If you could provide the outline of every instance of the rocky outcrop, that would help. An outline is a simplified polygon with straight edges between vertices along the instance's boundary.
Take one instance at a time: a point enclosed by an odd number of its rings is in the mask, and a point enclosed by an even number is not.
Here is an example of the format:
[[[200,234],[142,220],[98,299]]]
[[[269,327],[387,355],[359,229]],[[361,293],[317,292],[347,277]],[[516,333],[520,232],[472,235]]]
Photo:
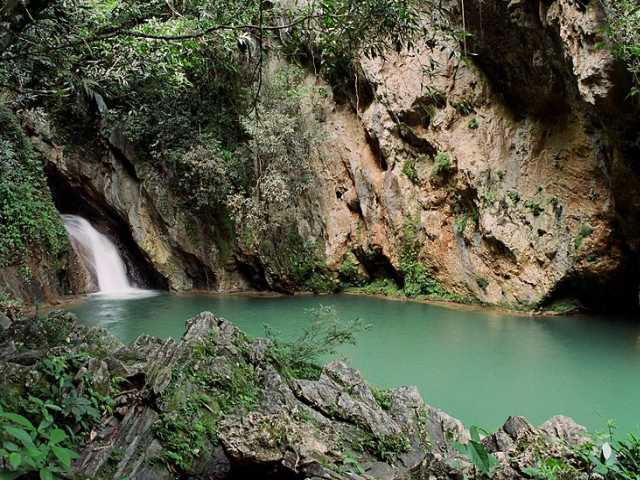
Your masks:
[[[425,403],[414,386],[384,391],[372,388],[356,370],[341,362],[328,363],[319,374],[303,378],[287,375],[265,339],[250,340],[233,325],[206,312],[188,321],[185,334],[179,342],[144,336],[129,345],[123,346],[103,330],[78,327],[71,315],[57,313],[43,323],[18,322],[8,326],[0,348],[1,391],[27,395],[32,389],[42,389],[48,371],[40,372],[38,358],[55,353],[58,358],[79,358],[78,371],[68,372],[83,389],[91,388],[112,399],[104,417],[84,436],[74,468],[79,476],[95,478],[168,479],[186,476],[197,479],[266,478],[359,479],[448,479],[471,475],[475,468],[461,446],[473,440],[459,421]],[[572,448],[585,441],[585,431],[567,417],[555,417],[537,429],[521,417],[510,417],[500,429],[482,440],[484,452],[495,456],[495,479],[522,479],[524,470],[552,457],[568,466],[575,475],[567,478],[581,478],[579,459],[573,457]],[[68,354],[81,351],[86,353],[81,357]]]
[[[629,226],[627,202],[638,194],[638,178],[628,172],[632,158],[625,155],[610,117],[613,110],[626,110],[620,94],[625,82],[609,52],[599,47],[603,14],[599,2],[558,1],[550,2],[465,2],[466,26],[473,34],[465,48],[441,35],[435,48],[389,55],[384,59],[362,60],[359,65],[373,95],[369,102],[360,102],[357,115],[339,107],[328,116],[327,127],[331,140],[326,147],[326,162],[317,173],[324,185],[327,251],[331,263],[337,264],[346,252],[380,252],[398,271],[403,243],[403,226],[410,222],[419,226],[420,258],[447,289],[488,303],[518,306],[541,305],[563,295],[574,296],[596,308],[617,305],[637,306],[638,275],[637,236]],[[625,173],[629,174],[625,183],[614,180]],[[460,56],[463,47],[473,61]]]

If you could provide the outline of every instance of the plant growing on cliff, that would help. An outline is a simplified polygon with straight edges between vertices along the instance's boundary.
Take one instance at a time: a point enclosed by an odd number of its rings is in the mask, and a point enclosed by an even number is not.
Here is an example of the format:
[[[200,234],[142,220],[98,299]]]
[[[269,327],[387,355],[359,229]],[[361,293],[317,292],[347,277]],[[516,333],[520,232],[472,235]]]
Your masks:
[[[31,143],[24,133],[16,117],[4,106],[0,105],[0,268],[6,266],[23,262],[28,253],[28,249],[32,248],[55,258],[67,248],[66,235],[59,216],[52,202],[44,176],[42,163],[34,151]]]
[[[353,252],[348,252],[345,256],[339,269],[339,276],[343,286],[351,286],[358,287],[363,286],[366,281],[365,277],[360,270],[359,263]]]
[[[463,444],[459,442],[454,442],[454,447],[462,454],[468,457],[472,464],[476,473],[476,478],[478,473],[490,478],[492,478],[498,465],[498,461],[494,455],[490,453],[481,441],[481,433],[485,435],[488,433],[476,426],[471,426],[470,431],[470,439],[467,443]]]
[[[408,217],[403,226],[399,267],[401,274],[402,272],[404,282],[403,291],[407,296],[412,297],[420,295],[427,295],[445,299],[451,297],[446,290],[433,276],[430,268],[419,260],[420,247],[418,238],[419,224],[418,218],[414,218]]]
[[[640,9],[636,0],[601,0],[607,14],[607,27],[605,31],[609,46],[614,56],[623,62],[633,77],[634,84],[630,92],[630,96],[637,96],[640,92]]]
[[[527,200],[525,203],[525,207],[530,210],[534,217],[540,216],[544,211],[544,207],[540,204],[540,201],[536,200]]]
[[[586,224],[582,224],[579,228],[578,233],[575,239],[574,244],[576,251],[578,251],[582,245],[585,239],[592,235],[594,229],[590,225]]]
[[[453,168],[450,156],[447,152],[438,152],[434,160],[434,164],[431,172],[432,176],[444,176],[450,172]]]
[[[321,369],[318,364],[326,355],[333,355],[340,346],[356,344],[356,335],[369,328],[359,318],[348,321],[340,320],[334,307],[322,306],[307,311],[313,320],[298,338],[287,340],[283,339],[281,335],[265,325],[266,337],[270,340],[271,344],[267,354],[283,375],[289,378],[318,378]]]
[[[416,162],[415,158],[411,157],[411,158],[406,159],[404,163],[402,169],[402,173],[414,184],[418,184],[419,180],[418,174],[416,168]]]
[[[246,185],[228,197],[227,204],[237,227],[242,231],[248,247],[256,248],[264,236],[282,226],[294,224],[301,199],[309,186],[311,175],[310,164],[317,150],[319,128],[314,117],[305,115],[303,109],[304,100],[311,94],[303,84],[303,71],[295,67],[283,67],[265,80],[260,98],[253,114],[241,122],[250,140],[238,153],[248,165],[249,177]]]

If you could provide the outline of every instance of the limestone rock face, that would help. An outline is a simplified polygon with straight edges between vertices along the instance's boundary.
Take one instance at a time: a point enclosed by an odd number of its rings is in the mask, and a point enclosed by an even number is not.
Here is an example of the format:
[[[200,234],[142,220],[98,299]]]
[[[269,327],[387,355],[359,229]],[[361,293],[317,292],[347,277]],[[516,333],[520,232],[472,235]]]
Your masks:
[[[477,298],[486,303],[524,306],[540,304],[562,295],[574,295],[596,304],[601,302],[637,304],[637,234],[621,232],[621,214],[638,194],[638,177],[631,174],[620,144],[611,140],[615,123],[610,117],[614,104],[621,105],[615,62],[607,51],[599,48],[603,15],[599,2],[579,3],[561,0],[553,2],[466,1],[466,27],[474,34],[466,47],[474,62],[464,61],[459,56],[461,46],[439,37],[437,49],[391,54],[385,59],[363,60],[359,63],[373,96],[368,103],[360,102],[357,114],[341,107],[328,114],[325,162],[318,173],[329,177],[323,197],[325,209],[328,263],[336,265],[347,252],[377,252],[398,270],[404,225],[410,221],[419,224],[420,258],[449,291]],[[438,152],[447,156],[450,166],[446,176],[435,175]],[[616,285],[615,300],[603,293],[602,285]],[[365,254],[358,255],[366,268]]]
[[[640,178],[634,165],[635,143],[621,128],[634,117],[625,112],[624,79],[611,55],[600,47],[604,15],[599,2],[466,0],[464,25],[472,35],[464,46],[436,32],[437,48],[388,54],[385,59],[360,59],[358,80],[367,92],[354,92],[352,104],[341,103],[329,96],[324,105],[321,154],[312,161],[313,179],[298,208],[297,230],[308,244],[323,245],[326,265],[336,276],[346,258],[355,258],[363,278],[390,277],[402,282],[400,259],[406,239],[405,226],[412,225],[419,247],[416,262],[423,264],[446,291],[486,303],[528,308],[570,296],[597,308],[638,306],[640,227]],[[39,144],[47,153],[51,183],[63,191],[59,197],[74,196],[121,243],[139,277],[151,278],[156,285],[179,290],[198,288],[222,291],[263,288],[293,291],[301,285],[278,285],[277,268],[257,252],[240,251],[232,228],[223,218],[195,216],[167,187],[171,172],[153,167],[115,130],[101,148],[93,144],[67,152],[44,141]],[[451,22],[461,24],[462,14],[458,2],[450,2]],[[322,82],[310,76],[308,82]]]

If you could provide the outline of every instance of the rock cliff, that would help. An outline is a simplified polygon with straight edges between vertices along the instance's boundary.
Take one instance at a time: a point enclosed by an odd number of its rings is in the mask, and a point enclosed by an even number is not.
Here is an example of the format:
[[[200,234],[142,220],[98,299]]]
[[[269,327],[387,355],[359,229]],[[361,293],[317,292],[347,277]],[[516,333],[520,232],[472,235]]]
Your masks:
[[[361,59],[350,97],[328,98],[323,102],[321,155],[312,163],[312,187],[306,192],[295,228],[306,242],[322,245],[327,270],[337,277],[346,261],[352,262],[364,281],[387,276],[402,285],[410,274],[402,263],[409,242],[417,274],[451,297],[521,308],[539,307],[569,296],[593,308],[638,308],[638,250],[640,235],[636,133],[637,121],[624,97],[626,77],[609,53],[600,47],[604,15],[598,2],[551,1],[517,2],[465,1],[464,26],[470,34],[462,45],[445,31],[433,29],[434,39],[418,50],[390,53],[383,59]],[[222,211],[204,216],[191,212],[167,186],[174,173],[151,163],[116,130],[105,133],[97,125],[95,137],[64,148],[36,139],[48,159],[48,175],[60,210],[80,210],[118,240],[140,282],[178,290],[201,288],[223,291],[262,288],[289,291],[304,287],[281,281],[269,273],[276,268],[267,255],[239,250],[233,226]],[[457,29],[463,16],[457,4],[451,4],[447,21]],[[308,83],[322,82],[309,76]]]

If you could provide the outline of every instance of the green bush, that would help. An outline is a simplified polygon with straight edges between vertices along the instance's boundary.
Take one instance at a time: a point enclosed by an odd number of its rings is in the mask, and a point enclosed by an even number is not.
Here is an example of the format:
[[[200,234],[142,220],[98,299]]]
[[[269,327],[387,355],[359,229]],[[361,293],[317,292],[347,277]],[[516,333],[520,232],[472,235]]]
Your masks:
[[[432,176],[444,176],[452,170],[452,164],[451,159],[448,153],[444,152],[439,152],[436,156],[434,161],[434,165],[432,169]]]
[[[486,291],[487,288],[489,284],[489,282],[486,278],[477,276],[476,278],[476,282],[480,289],[484,291]]]
[[[640,92],[640,11],[636,0],[603,0],[602,2],[607,13],[607,23],[606,33],[608,45],[615,57],[623,62],[633,77],[634,83],[630,92],[630,96],[637,96]]]
[[[487,190],[481,197],[482,202],[483,206],[488,207],[489,207],[495,204],[497,199],[497,195],[496,191],[492,190]]]
[[[480,433],[488,434],[485,431],[475,426],[471,426],[470,431],[470,440],[465,444],[454,442],[454,446],[459,453],[468,457],[472,464],[476,473],[479,473],[489,478],[492,478],[499,464],[497,458],[489,452],[486,446],[482,443]]]
[[[407,159],[404,163],[402,169],[402,173],[414,184],[418,184],[419,180],[418,174],[416,168],[416,162],[413,157]]]
[[[532,214],[536,217],[540,215],[544,212],[544,208],[540,203],[539,201],[535,200],[527,200],[525,203],[525,207],[530,210]]]
[[[477,129],[479,125],[478,121],[476,117],[473,118],[468,121],[468,128],[473,130]]]
[[[511,190],[510,189],[507,193],[507,197],[511,200],[514,205],[516,205],[519,203],[520,199],[520,195],[517,191]]]
[[[451,105],[460,115],[465,116],[469,115],[475,111],[472,101],[467,99],[464,99],[458,102],[452,102]]]
[[[403,227],[403,232],[400,257],[399,269],[403,276],[404,283],[403,290],[404,294],[410,297],[421,295],[435,296],[444,298],[449,294],[433,276],[429,267],[419,261],[419,253],[418,230],[419,228],[418,219],[407,218]]]
[[[469,217],[467,214],[461,214],[456,217],[456,218],[454,222],[454,233],[458,236],[462,236],[465,232]]]
[[[299,337],[288,340],[284,340],[280,334],[265,326],[266,336],[271,342],[268,352],[270,358],[282,374],[288,378],[303,378],[318,379],[321,369],[319,362],[326,356],[335,354],[337,348],[343,345],[355,345],[356,335],[369,327],[359,319],[344,321],[339,319],[334,308],[329,306],[320,306],[307,312],[312,318],[312,322]]]
[[[344,287],[353,286],[357,287],[362,286],[366,283],[366,279],[361,272],[359,267],[359,263],[353,252],[348,252],[339,268],[339,277]]]
[[[395,281],[389,278],[378,278],[363,286],[347,288],[346,291],[353,293],[360,293],[370,295],[381,295],[391,297],[403,296],[403,291],[398,286]]]

